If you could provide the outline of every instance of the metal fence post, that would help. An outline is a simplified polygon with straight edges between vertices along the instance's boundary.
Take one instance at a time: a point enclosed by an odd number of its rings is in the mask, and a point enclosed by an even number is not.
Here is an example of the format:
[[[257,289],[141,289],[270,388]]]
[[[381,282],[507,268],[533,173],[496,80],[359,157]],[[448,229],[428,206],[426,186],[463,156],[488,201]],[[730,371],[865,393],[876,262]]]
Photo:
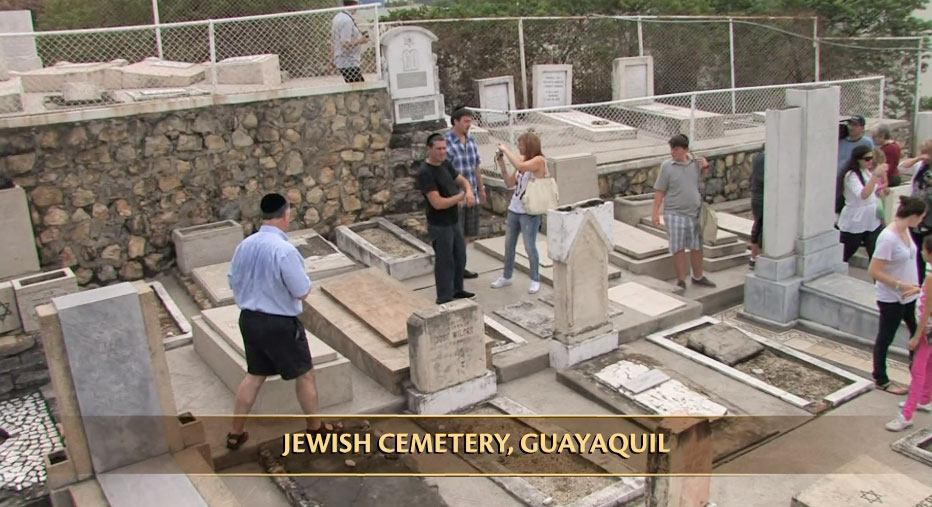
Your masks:
[[[814,81],[819,83],[821,74],[820,63],[821,55],[818,31],[818,17],[813,17],[813,37],[814,59]]]
[[[163,49],[160,24],[160,20],[158,4],[158,0],[151,0],[152,9],[153,17],[155,28],[155,33],[157,49],[158,59],[164,59]]]
[[[918,131],[918,115],[920,107],[921,81],[921,72],[922,54],[924,39],[923,37],[919,37],[918,42],[918,48],[916,62],[915,86],[912,123],[912,138],[915,139]],[[913,146],[914,153],[918,153],[919,146]]]
[[[690,107],[689,134],[690,143],[695,142],[696,137],[695,132],[695,117],[697,102],[697,95],[695,92],[691,95],[690,102],[691,102]]]
[[[879,115],[878,117],[882,119],[883,117],[885,106],[884,107],[885,89],[885,83],[886,77],[882,75],[880,79],[879,96]]]
[[[376,71],[378,80],[382,80],[383,76],[381,56],[380,35],[381,28],[379,22],[380,21],[378,8],[378,4],[376,4],[375,9],[375,49]]]
[[[734,23],[733,19],[729,18],[729,33],[730,55],[731,86],[731,110],[732,114],[736,114],[736,74],[735,51],[734,42],[735,44]]]
[[[638,44],[638,48],[639,56],[644,57],[643,29],[643,25],[641,16],[638,16],[637,23]]]
[[[520,64],[521,72],[522,90],[523,104],[525,108],[529,108],[528,96],[527,73],[525,48],[523,22],[523,18],[518,18],[518,36],[519,46]]]
[[[215,34],[215,24],[212,19],[208,20],[209,46],[211,65],[210,71],[211,77],[211,83],[214,93],[216,93],[217,81],[216,68],[217,60]]]

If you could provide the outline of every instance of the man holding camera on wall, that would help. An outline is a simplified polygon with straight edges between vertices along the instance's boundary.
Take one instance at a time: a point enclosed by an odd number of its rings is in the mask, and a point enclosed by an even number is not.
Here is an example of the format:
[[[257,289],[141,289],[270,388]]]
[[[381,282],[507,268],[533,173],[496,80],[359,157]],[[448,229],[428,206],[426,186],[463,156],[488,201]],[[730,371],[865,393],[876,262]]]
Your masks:
[[[369,36],[359,30],[350,12],[342,9],[332,20],[332,30],[333,62],[347,83],[364,81],[361,69],[361,47],[369,42]],[[358,0],[343,0],[344,7],[358,5]]]

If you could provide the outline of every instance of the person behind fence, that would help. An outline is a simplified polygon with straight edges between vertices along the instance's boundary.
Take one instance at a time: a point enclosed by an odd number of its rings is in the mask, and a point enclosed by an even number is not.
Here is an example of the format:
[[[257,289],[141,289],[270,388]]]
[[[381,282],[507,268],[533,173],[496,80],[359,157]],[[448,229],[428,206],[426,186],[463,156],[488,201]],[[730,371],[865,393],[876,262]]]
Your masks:
[[[872,374],[876,388],[897,395],[906,394],[907,389],[891,382],[887,374],[886,361],[888,350],[893,341],[901,322],[905,322],[910,334],[915,335],[916,327],[915,302],[919,294],[918,275],[916,268],[917,247],[908,231],[922,221],[927,212],[926,203],[921,199],[904,195],[899,202],[894,221],[882,230],[877,239],[877,247],[868,269],[868,273],[875,281],[875,292],[879,315],[879,323],[878,332],[873,349],[873,369]]]
[[[458,208],[459,212],[459,224],[467,244],[479,236],[480,212],[480,204],[484,203],[487,197],[480,167],[481,160],[479,154],[478,146],[473,136],[469,132],[473,118],[471,112],[463,106],[456,106],[451,114],[451,128],[445,136],[447,151],[447,158],[456,170],[461,175],[472,185],[473,193],[476,197],[476,205],[471,206],[461,203]],[[464,277],[468,279],[477,278],[479,274],[465,269]]]
[[[341,10],[332,19],[331,35],[333,54],[333,62],[347,83],[364,81],[361,65],[362,46],[369,42],[369,36],[360,31],[351,13],[347,10]],[[359,4],[358,0],[343,0],[343,6],[354,6]]]
[[[837,226],[841,232],[840,239],[844,246],[843,261],[848,262],[861,246],[865,247],[869,257],[873,257],[877,237],[882,229],[882,222],[878,216],[879,202],[875,190],[885,176],[886,168],[883,164],[874,168],[874,149],[865,145],[858,145],[852,152],[851,157],[839,176],[841,179],[835,184],[843,189],[844,206],[840,210]]]
[[[886,429],[893,431],[903,431],[913,425],[913,415],[917,409],[926,412],[932,412],[932,308],[929,293],[932,289],[932,273],[923,280],[916,310],[917,326],[908,343],[908,349],[912,353],[911,372],[911,380],[907,399],[899,405],[901,410],[897,417],[886,425]],[[921,254],[927,262],[932,260],[932,236],[927,236],[923,242]]]
[[[458,205],[464,202],[470,206],[475,205],[475,198],[472,191],[472,185],[455,170],[447,158],[447,148],[444,136],[438,133],[433,133],[427,138],[428,157],[419,170],[417,176],[419,190],[425,196],[428,231],[435,254],[435,266],[436,304],[443,304],[455,299],[475,297],[473,294],[464,290],[463,282],[466,260],[465,243],[462,232],[458,224]]]
[[[864,135],[866,124],[864,116],[856,115],[848,119],[841,125],[838,146],[838,170],[841,172],[849,160],[854,149],[859,146],[864,146],[870,148],[874,148],[874,144],[870,137]]]
[[[930,168],[930,157],[932,157],[932,140],[925,140],[920,145],[920,155],[903,160],[900,165],[901,170],[909,172],[913,175],[911,181],[911,196],[923,199],[932,210],[932,168]],[[924,238],[932,233],[932,214],[928,214],[924,220],[911,230],[913,239],[917,245],[923,244]],[[924,279],[926,272],[926,263],[921,256],[917,258],[917,267],[919,279]]]
[[[655,227],[660,227],[660,209],[663,204],[663,215],[669,242],[669,250],[673,255],[673,261],[677,276],[677,285],[685,290],[688,271],[686,250],[690,250],[689,257],[692,269],[692,284],[715,288],[715,284],[703,275],[703,250],[699,219],[699,215],[702,202],[699,190],[700,174],[708,169],[710,163],[703,157],[693,158],[689,151],[689,141],[686,135],[678,134],[669,139],[671,159],[663,162],[654,186],[655,192],[652,216],[652,222]]]
[[[899,166],[901,158],[901,149],[899,143],[893,139],[889,127],[885,124],[880,124],[872,130],[872,139],[875,146],[882,150],[887,164],[887,182],[890,187],[898,186],[902,184],[902,179],[899,173]]]
[[[247,372],[236,392],[232,430],[227,436],[227,448],[236,450],[248,439],[248,433],[244,431],[246,415],[250,412],[267,376],[280,375],[283,380],[295,380],[296,395],[304,414],[315,414],[318,409],[318,400],[313,362],[303,324],[297,319],[302,311],[302,299],[310,293],[311,281],[305,271],[303,258],[297,249],[289,243],[286,232],[289,228],[291,210],[285,198],[276,192],[264,196],[260,203],[263,222],[259,231],[242,241],[235,250],[228,275],[228,279],[236,304],[240,309],[239,326],[243,339]],[[308,416],[307,421],[307,433],[329,433],[342,431],[342,426],[323,425],[319,418]]]
[[[762,247],[762,233],[764,201],[764,181],[765,159],[765,152],[756,153],[752,160],[752,166],[750,182],[751,204],[751,209],[754,220],[751,230],[750,240],[751,244],[751,254],[749,262],[750,267],[754,268],[756,264],[756,259],[760,255]]]
[[[520,135],[517,141],[520,157],[516,155],[504,145],[500,145],[495,160],[507,188],[514,190],[507,212],[506,227],[505,263],[502,276],[491,284],[492,289],[501,288],[512,284],[518,235],[522,235],[530,267],[530,281],[528,293],[535,294],[540,290],[539,263],[539,253],[536,246],[536,238],[541,225],[541,215],[531,215],[527,213],[522,199],[530,179],[544,177],[547,171],[545,158],[542,153],[539,137],[533,133],[525,133]],[[516,170],[513,174],[509,173],[505,165],[505,157]]]

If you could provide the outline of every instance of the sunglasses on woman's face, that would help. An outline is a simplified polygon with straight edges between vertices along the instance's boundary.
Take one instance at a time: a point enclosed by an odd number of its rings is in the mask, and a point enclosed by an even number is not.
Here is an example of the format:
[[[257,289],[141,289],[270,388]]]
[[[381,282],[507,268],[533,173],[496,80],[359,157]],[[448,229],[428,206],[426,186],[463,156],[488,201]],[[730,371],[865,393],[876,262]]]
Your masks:
[[[873,156],[866,156],[868,157],[864,157],[860,160],[868,161],[872,161],[873,160]]]

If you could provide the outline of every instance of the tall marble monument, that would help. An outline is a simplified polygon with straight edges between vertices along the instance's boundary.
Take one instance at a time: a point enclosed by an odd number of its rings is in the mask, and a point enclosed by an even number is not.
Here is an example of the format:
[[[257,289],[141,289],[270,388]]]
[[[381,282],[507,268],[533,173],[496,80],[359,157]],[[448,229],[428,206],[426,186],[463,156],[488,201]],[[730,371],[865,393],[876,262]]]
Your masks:
[[[387,31],[381,38],[383,66],[385,73],[388,77],[389,90],[393,105],[394,120],[396,124],[409,123],[442,119],[444,112],[443,96],[440,92],[438,70],[436,64],[436,57],[432,50],[432,44],[439,39],[429,30],[415,26],[400,26]]]

